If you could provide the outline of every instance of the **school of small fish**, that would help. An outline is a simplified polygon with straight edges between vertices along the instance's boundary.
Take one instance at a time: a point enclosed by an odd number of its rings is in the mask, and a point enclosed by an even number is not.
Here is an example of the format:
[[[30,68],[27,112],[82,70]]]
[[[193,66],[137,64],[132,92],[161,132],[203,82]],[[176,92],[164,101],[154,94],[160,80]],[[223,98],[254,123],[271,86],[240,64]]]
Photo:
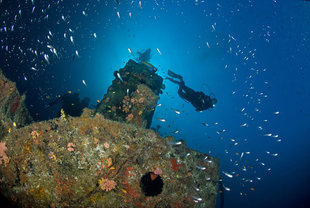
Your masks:
[[[78,60],[84,58],[87,51],[82,43],[85,39],[92,43],[104,37],[104,29],[108,29],[113,21],[120,25],[133,20],[148,6],[146,1],[130,1],[128,10],[122,9],[122,5],[127,3],[118,0],[110,1],[97,0],[92,3],[85,1],[74,2],[68,6],[64,0],[46,1],[24,0],[8,4],[7,1],[0,0],[0,7],[5,8],[1,14],[0,35],[1,39],[0,46],[1,57],[6,57],[1,62],[1,68],[10,68],[13,63],[20,66],[26,66],[28,71],[24,72],[20,78],[25,82],[29,82],[30,77],[47,70],[59,62],[65,60]],[[221,171],[225,191],[232,191],[227,184],[233,184],[228,180],[236,180],[242,184],[240,191],[240,196],[246,196],[249,191],[254,191],[254,184],[258,181],[263,180],[263,175],[259,175],[257,170],[272,171],[269,162],[280,154],[272,149],[265,149],[260,152],[251,151],[246,145],[247,141],[251,139],[233,135],[234,130],[238,129],[242,132],[250,129],[268,144],[280,143],[282,139],[280,135],[269,128],[270,120],[282,115],[278,109],[273,109],[266,113],[262,114],[264,102],[269,99],[267,90],[270,85],[268,79],[264,77],[264,73],[269,70],[256,60],[257,49],[249,44],[244,43],[236,34],[228,33],[221,37],[211,38],[206,39],[199,35],[201,41],[199,47],[209,51],[223,44],[227,45],[225,54],[237,60],[244,65],[233,65],[229,63],[223,63],[222,69],[232,77],[233,86],[230,92],[231,96],[242,98],[244,102],[236,105],[235,113],[240,116],[233,125],[229,127],[222,122],[211,120],[207,118],[197,121],[197,128],[206,132],[206,140],[212,143],[212,138],[217,138],[225,146],[222,150],[226,155],[225,159],[232,165]],[[159,102],[153,119],[164,126],[179,139],[187,132],[179,129],[174,120],[188,119],[192,114],[184,110],[184,106],[173,106],[167,107]],[[106,18],[101,30],[99,27],[89,28],[86,24],[100,18],[103,12],[98,9],[105,7],[114,9],[110,17]],[[203,15],[210,19],[215,16],[220,16],[221,4],[217,3],[215,9],[209,8],[202,11]],[[269,43],[274,33],[271,26],[264,24],[262,27],[264,42]],[[216,34],[222,24],[211,20],[207,29],[207,33]],[[157,56],[165,57],[168,52],[162,44],[153,48]],[[154,8],[165,11],[165,1],[161,2],[155,0]],[[92,83],[88,79],[82,78],[82,83],[87,90]],[[131,46],[123,46],[131,55],[136,49]],[[199,195],[190,197],[199,204],[203,199]],[[255,82],[257,77],[263,77],[262,87]],[[197,0],[193,2],[197,6],[205,4],[204,0]],[[160,13],[152,16],[152,21],[157,21],[161,17]],[[171,112],[174,117],[173,119],[167,119],[166,112]],[[182,141],[168,143],[168,145],[181,145]],[[207,171],[205,166],[195,166],[202,171]],[[74,16],[87,23],[75,22]],[[42,92],[42,101],[47,96],[46,92]],[[263,154],[270,159],[258,159]],[[237,13],[238,11],[235,7],[230,13]],[[123,82],[121,75],[117,73],[118,79]],[[199,112],[203,115],[213,112]],[[131,94],[127,88],[126,95]],[[255,31],[248,31],[254,35]],[[213,162],[206,158],[206,162]],[[240,85],[245,87],[239,90]],[[81,79],[76,82],[81,84]],[[199,188],[193,187],[198,192]],[[206,182],[211,181],[207,177]],[[101,25],[98,20],[97,25]],[[18,34],[28,34],[22,36]],[[32,32],[36,35],[31,36]],[[185,157],[189,156],[188,152]],[[178,15],[182,16],[182,12]]]

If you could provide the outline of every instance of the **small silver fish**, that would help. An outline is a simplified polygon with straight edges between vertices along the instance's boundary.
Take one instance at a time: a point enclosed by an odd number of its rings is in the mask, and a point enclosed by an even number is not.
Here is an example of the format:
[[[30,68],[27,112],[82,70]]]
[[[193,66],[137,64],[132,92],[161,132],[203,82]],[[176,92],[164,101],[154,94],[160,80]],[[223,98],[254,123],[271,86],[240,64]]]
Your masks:
[[[244,152],[242,152],[240,158],[241,160],[244,154]]]
[[[206,170],[206,167],[201,166],[197,166],[195,167],[201,170]]]
[[[223,174],[230,178],[234,177],[230,174],[226,172],[222,171]]]
[[[177,141],[175,142],[168,142],[168,144],[173,145],[181,145],[183,143],[181,141]]]
[[[86,80],[82,80],[82,82],[87,88],[87,85],[85,81]]]
[[[161,51],[157,48],[158,53],[161,55],[162,55]]]
[[[70,40],[72,43],[73,45],[74,43],[74,41],[73,36],[70,36]]]
[[[57,57],[58,57],[58,56],[57,52],[55,48],[53,48],[52,51]]]
[[[119,72],[117,72],[117,76],[121,81],[122,83],[123,81],[123,80]]]
[[[201,197],[191,196],[193,199],[199,202],[201,202],[203,199]]]
[[[201,190],[197,187],[193,186],[193,188],[198,192]]]
[[[157,118],[157,120],[161,121],[162,122],[166,122],[166,119]]]
[[[186,157],[190,156],[191,153],[187,153],[187,155],[186,153],[184,157]]]
[[[77,51],[76,49],[75,53],[77,56],[78,58],[79,56],[78,49]]]
[[[176,114],[180,114],[180,111],[176,110],[175,108],[174,111]]]
[[[210,48],[210,46],[208,42],[206,42],[207,47]]]
[[[223,185],[223,186],[226,191],[230,191],[230,188],[227,187]]]
[[[44,58],[48,63],[49,65],[49,56],[46,54],[44,54]]]
[[[226,132],[226,129],[221,129],[223,130],[219,130],[218,129],[217,134],[220,134]]]

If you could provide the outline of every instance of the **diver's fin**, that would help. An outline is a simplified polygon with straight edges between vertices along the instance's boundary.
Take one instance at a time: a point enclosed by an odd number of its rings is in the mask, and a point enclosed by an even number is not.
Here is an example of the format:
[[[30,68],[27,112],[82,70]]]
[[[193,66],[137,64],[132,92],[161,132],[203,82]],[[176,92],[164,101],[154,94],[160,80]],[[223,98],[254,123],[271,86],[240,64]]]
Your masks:
[[[184,78],[182,76],[175,73],[170,70],[168,70],[168,75],[175,78],[182,79]]]

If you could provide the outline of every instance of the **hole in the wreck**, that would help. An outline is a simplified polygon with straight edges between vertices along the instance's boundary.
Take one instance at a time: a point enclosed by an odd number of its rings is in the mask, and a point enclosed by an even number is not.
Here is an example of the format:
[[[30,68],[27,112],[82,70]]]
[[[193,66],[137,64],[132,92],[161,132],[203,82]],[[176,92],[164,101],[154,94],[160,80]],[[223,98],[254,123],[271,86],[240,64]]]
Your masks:
[[[144,174],[141,179],[140,184],[141,189],[145,196],[155,196],[159,195],[162,191],[163,187],[163,181],[160,176],[161,175],[156,175],[156,174],[152,172],[147,172],[149,173]]]

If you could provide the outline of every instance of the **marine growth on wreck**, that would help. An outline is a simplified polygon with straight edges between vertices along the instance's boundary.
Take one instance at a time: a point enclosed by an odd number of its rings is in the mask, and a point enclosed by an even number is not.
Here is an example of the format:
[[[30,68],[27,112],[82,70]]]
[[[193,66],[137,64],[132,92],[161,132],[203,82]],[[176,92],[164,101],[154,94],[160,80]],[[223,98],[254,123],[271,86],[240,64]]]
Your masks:
[[[187,147],[184,141],[175,142],[172,136],[164,138],[154,131],[149,129],[154,111],[161,91],[164,87],[162,83],[163,79],[144,64],[129,60],[124,68],[114,72],[115,77],[102,100],[95,109],[85,108],[81,117],[72,117],[63,112],[60,117],[50,120],[38,122],[33,122],[24,104],[25,95],[20,96],[14,83],[10,82],[0,72],[0,113],[1,117],[0,130],[0,188],[1,194],[17,206],[22,207],[190,207],[215,207],[219,176],[219,161],[211,156],[198,152]]]

